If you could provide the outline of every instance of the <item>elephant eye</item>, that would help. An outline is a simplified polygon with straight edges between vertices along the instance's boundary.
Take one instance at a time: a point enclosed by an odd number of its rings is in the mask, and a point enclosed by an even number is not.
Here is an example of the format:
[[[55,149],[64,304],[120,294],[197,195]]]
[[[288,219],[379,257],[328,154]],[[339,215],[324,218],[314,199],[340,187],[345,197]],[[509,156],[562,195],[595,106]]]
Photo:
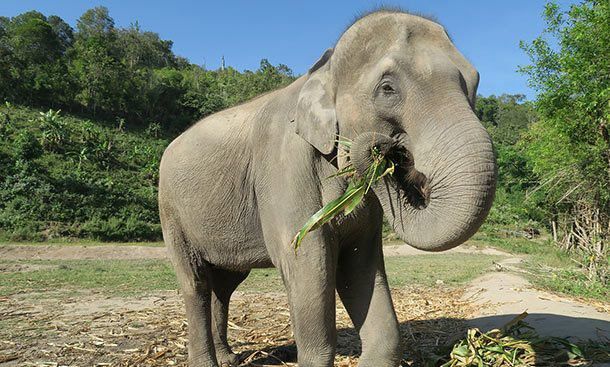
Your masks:
[[[375,87],[374,92],[374,97],[376,101],[380,107],[385,106],[384,108],[391,108],[397,104],[401,100],[400,96],[401,92],[400,86],[396,77],[392,75],[384,75],[380,80]]]
[[[382,91],[387,94],[391,94],[395,92],[394,88],[392,86],[389,82],[384,82],[383,84],[382,82],[381,89]]]
[[[385,92],[387,93],[391,93],[394,92],[394,88],[388,83],[385,83],[381,85],[381,89]]]

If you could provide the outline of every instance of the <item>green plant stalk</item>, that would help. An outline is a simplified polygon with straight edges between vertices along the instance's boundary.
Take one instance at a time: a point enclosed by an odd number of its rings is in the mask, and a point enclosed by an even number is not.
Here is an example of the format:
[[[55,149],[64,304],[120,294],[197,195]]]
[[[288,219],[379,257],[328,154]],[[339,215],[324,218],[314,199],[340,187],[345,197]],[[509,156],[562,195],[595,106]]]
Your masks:
[[[581,347],[562,338],[554,337],[542,337],[535,333],[534,329],[522,320],[527,317],[526,311],[511,321],[501,329],[495,329],[485,333],[475,328],[468,330],[466,338],[454,345],[448,360],[440,367],[473,367],[483,366],[506,367],[529,366],[540,363],[544,365],[569,365],[579,365],[589,362],[586,357],[601,362],[608,362],[610,354],[607,346],[591,344],[586,348],[591,350],[588,356]],[[567,355],[568,361],[561,360]]]
[[[367,169],[362,177],[357,176],[355,169],[351,164],[345,167],[329,177],[337,177],[346,176],[350,181],[346,190],[343,195],[327,204],[310,217],[300,230],[296,234],[291,244],[296,252],[307,234],[328,222],[341,213],[346,216],[355,209],[373,185],[373,184],[387,175],[392,175],[394,171],[394,163],[387,159],[381,154],[373,149],[373,163]]]

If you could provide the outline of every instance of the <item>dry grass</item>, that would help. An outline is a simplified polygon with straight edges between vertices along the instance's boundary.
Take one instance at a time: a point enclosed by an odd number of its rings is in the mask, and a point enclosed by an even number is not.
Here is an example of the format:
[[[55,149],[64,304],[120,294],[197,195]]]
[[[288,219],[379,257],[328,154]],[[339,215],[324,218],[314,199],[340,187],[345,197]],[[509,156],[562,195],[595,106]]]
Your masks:
[[[159,261],[94,261],[2,263],[4,273],[0,277],[0,366],[186,366],[187,344],[186,323],[182,302],[175,289],[174,275],[166,262]],[[465,323],[477,310],[468,301],[461,301],[463,284],[485,270],[492,258],[460,254],[434,256],[417,256],[387,259],[388,274],[405,347],[402,365],[428,367],[451,363],[446,366],[479,366],[477,359],[468,357],[494,349],[496,354],[484,354],[490,358],[503,358],[513,344],[519,346],[524,364],[488,364],[499,367],[536,365],[589,365],[581,358],[566,359],[567,351],[579,357],[564,340],[555,339],[550,343],[540,343],[535,336],[520,335],[515,339],[507,339],[505,334],[472,330],[467,335]],[[275,270],[255,271],[231,302],[230,343],[240,355],[243,366],[296,365],[296,348],[291,333],[288,307],[279,276]],[[335,366],[356,366],[360,352],[360,343],[344,308],[337,302],[338,349]],[[610,361],[608,345],[578,345],[583,354],[599,361]],[[562,363],[537,364],[549,356],[565,358]],[[125,288],[128,283],[137,289]]]
[[[186,323],[182,302],[176,292],[165,292],[155,297],[135,298],[117,298],[117,306],[113,307],[113,298],[91,294],[69,298],[47,298],[13,297],[0,299],[0,360],[22,366],[149,366],[186,365],[187,346]],[[296,353],[290,327],[288,308],[285,295],[276,293],[238,293],[232,303],[230,323],[230,341],[246,366],[279,365],[295,365]],[[393,295],[406,348],[404,365],[415,365],[435,352],[439,346],[448,345],[465,331],[463,321],[471,312],[473,306],[460,301],[461,290],[417,287],[394,290]],[[360,352],[360,343],[343,306],[337,308],[338,345],[336,366],[355,366]]]
[[[0,299],[0,366],[186,366],[187,352],[187,325],[182,302],[176,291],[157,291],[147,296],[118,296],[94,290],[83,290],[76,294],[54,291],[42,290],[38,293],[15,294]],[[451,367],[478,366],[512,367],[519,366],[589,366],[583,355],[599,361],[610,361],[608,345],[592,344],[575,346],[564,339],[552,338],[539,338],[533,333],[506,333],[502,329],[484,333],[473,328],[467,332],[465,322],[481,307],[462,300],[463,292],[459,287],[437,286],[405,286],[392,290],[395,307],[400,324],[405,352],[401,366],[429,367],[442,365]],[[230,343],[240,355],[242,366],[296,366],[296,348],[291,332],[288,304],[284,292],[236,292],[232,304],[229,327]],[[361,350],[360,343],[345,310],[338,300],[337,315],[338,344],[335,366],[356,367]],[[479,364],[481,358],[486,364]]]

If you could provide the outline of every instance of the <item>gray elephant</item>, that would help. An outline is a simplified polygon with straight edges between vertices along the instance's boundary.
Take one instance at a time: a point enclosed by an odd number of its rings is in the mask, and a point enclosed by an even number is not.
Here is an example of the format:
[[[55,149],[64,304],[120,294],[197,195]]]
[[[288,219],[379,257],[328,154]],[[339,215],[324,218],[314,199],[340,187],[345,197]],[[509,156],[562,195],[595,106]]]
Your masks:
[[[472,65],[457,51],[443,27],[433,21],[402,12],[382,10],[363,16],[345,31],[334,48],[325,52],[306,74],[288,86],[201,120],[172,142],[163,155],[160,168],[159,203],[164,238],[182,290],[188,321],[190,366],[236,365],[238,361],[227,343],[227,321],[230,296],[252,268],[277,267],[287,290],[300,366],[332,366],[336,347],[335,288],[363,342],[359,366],[397,366],[401,358],[401,337],[385,273],[381,234],[383,213],[404,242],[422,250],[441,251],[457,246],[475,233],[487,215],[495,194],[496,166],[491,139],[472,111],[479,77]],[[344,177],[327,178],[351,163],[361,174],[371,162],[373,146],[396,163],[395,173],[380,180],[352,213],[338,217],[307,235],[297,252],[291,245],[294,235],[313,213],[343,193],[348,183]],[[354,142],[346,155],[337,143],[338,137]]]

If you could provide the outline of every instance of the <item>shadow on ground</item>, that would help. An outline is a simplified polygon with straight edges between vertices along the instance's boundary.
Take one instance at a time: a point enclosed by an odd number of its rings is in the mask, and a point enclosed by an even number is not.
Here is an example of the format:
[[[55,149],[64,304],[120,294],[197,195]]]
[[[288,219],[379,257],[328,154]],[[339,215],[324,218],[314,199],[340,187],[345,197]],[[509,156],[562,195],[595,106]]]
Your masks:
[[[499,315],[467,320],[463,320],[448,318],[402,322],[400,326],[405,352],[403,356],[403,366],[440,366],[451,351],[451,346],[460,339],[465,338],[468,325],[480,325],[483,333],[495,328],[500,328],[518,315]],[[569,342],[581,345],[588,345],[588,348],[582,348],[587,359],[595,362],[594,366],[607,366],[610,361],[610,323],[600,320],[570,317],[561,315],[545,314],[531,314],[525,319],[534,324],[544,319],[545,325],[541,329],[541,336],[564,336]],[[293,341],[259,350],[246,350],[240,353],[240,359],[248,365],[281,365],[297,362],[297,348]],[[337,355],[348,358],[343,366],[352,366],[351,359],[355,362],[361,353],[361,343],[354,328],[340,328],[337,332]],[[567,352],[549,356],[549,350],[545,347],[533,348],[538,356],[535,362],[535,366],[558,366],[568,362],[569,357]],[[598,335],[595,339],[585,340],[569,336],[569,330],[573,330],[578,334],[585,330],[591,335]],[[538,337],[524,334],[521,338],[530,342],[539,341]],[[438,328],[444,325],[463,325],[446,331]],[[434,332],[441,336],[435,339],[430,338],[430,332]],[[240,348],[247,348],[247,343],[243,343]],[[550,358],[554,358],[554,362],[548,362]]]

